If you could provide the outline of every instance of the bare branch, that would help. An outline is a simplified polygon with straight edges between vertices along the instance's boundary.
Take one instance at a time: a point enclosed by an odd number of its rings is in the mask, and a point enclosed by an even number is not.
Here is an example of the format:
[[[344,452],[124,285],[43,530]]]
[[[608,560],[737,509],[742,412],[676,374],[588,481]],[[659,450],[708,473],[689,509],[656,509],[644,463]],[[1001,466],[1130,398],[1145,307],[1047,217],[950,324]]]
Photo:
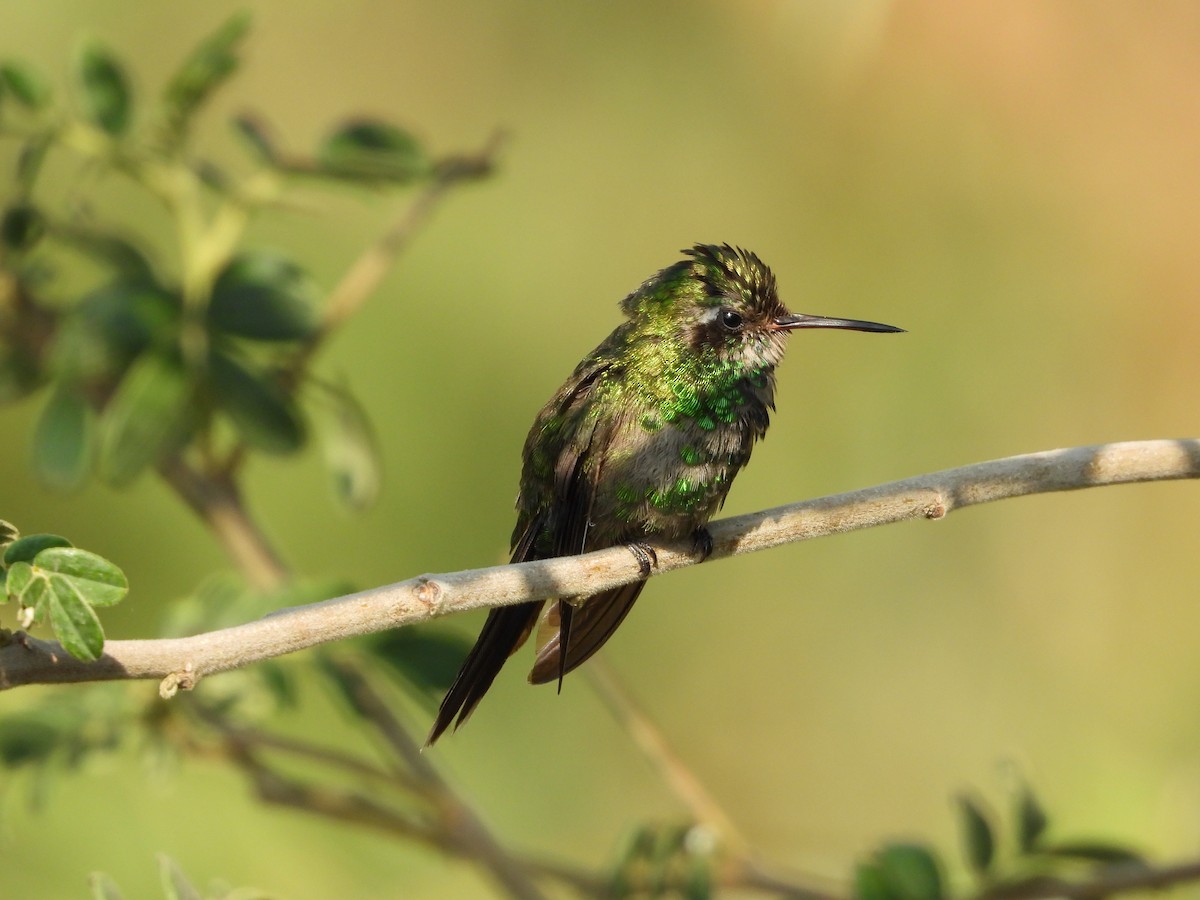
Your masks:
[[[464,611],[567,596],[587,596],[633,581],[640,575],[638,562],[621,546],[583,555],[421,577],[306,606],[283,610],[255,622],[185,638],[107,642],[102,658],[89,664],[67,655],[58,644],[24,637],[0,648],[0,690],[24,684],[129,679],[163,679],[163,692],[190,688],[199,677],[341,639],[400,627]],[[783,544],[911,519],[938,519],[959,508],[1013,497],[1115,484],[1200,478],[1200,439],[1181,439],[1118,443],[1050,451],[986,462],[723,520],[710,525],[714,559],[761,550]],[[658,574],[697,563],[689,542],[657,546]]]
[[[976,900],[1064,900],[1101,900],[1118,894],[1162,889],[1181,884],[1200,881],[1200,859],[1154,867],[1143,864],[1116,865],[1106,868],[1092,878],[1073,881],[1052,877],[1047,877],[1013,885],[1000,884],[976,895]]]

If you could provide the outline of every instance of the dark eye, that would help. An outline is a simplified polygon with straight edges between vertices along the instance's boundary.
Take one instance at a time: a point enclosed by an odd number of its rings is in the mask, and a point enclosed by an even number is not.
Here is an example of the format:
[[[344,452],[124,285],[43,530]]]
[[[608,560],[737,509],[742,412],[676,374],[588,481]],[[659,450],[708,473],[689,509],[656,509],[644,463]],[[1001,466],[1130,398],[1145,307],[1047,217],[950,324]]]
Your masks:
[[[737,331],[743,326],[743,317],[735,311],[726,309],[722,311],[720,315],[720,321],[723,327],[730,331]]]

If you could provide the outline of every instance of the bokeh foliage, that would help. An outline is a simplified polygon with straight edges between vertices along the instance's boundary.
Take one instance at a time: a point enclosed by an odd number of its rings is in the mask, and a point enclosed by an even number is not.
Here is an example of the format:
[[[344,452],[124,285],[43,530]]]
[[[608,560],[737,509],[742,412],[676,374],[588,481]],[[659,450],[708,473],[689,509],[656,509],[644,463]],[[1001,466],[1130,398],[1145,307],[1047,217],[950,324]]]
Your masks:
[[[435,222],[368,312],[321,356],[331,384],[347,376],[376,427],[388,482],[384,502],[355,522],[329,516],[321,457],[303,452],[253,466],[249,498],[307,572],[352,572],[363,585],[500,560],[507,535],[520,441],[537,406],[615,321],[617,299],[695,239],[750,245],[772,264],[794,309],[892,320],[910,329],[904,346],[862,349],[834,340],[798,343],[781,371],[780,415],[730,499],[733,512],[1011,452],[1194,432],[1196,159],[1195,97],[1195,14],[1186,3],[1134,9],[1123,4],[970,6],[928,2],[823,5],[683,3],[568,8],[536,0],[490,4],[257,4],[247,66],[203,110],[194,135],[208,156],[241,160],[223,122],[258,106],[289,145],[317,148],[350,103],[464,146],[499,122],[514,134],[504,174]],[[1108,834],[1162,856],[1195,849],[1195,726],[1180,712],[1200,687],[1194,660],[1196,557],[1187,550],[1194,503],[1186,485],[1017,502],[930,527],[903,526],[683,573],[657,583],[611,654],[671,738],[765,851],[837,879],[889,834],[952,848],[958,823],[945,799],[966,784],[994,785],[997,759],[1020,759],[1055,812],[1056,835]],[[140,769],[92,764],[76,782],[73,809],[130,808],[120,838],[62,814],[27,815],[21,789],[9,793],[19,880],[41,872],[67,893],[80,883],[60,866],[61,841],[124,885],[156,888],[147,854],[165,848],[196,876],[262,883],[237,838],[198,829],[180,805],[268,833],[281,894],[328,895],[352,882],[359,895],[387,895],[400,865],[415,896],[490,895],[472,876],[391,841],[337,834],[260,810],[214,767],[190,765],[167,799],[142,792]],[[519,842],[582,857],[637,821],[679,812],[581,687],[558,697],[525,689],[518,672],[504,680],[461,740],[440,750],[482,810]],[[60,531],[124,565],[135,592],[103,620],[120,635],[155,635],[163,602],[223,562],[183,509],[145,477],[120,496],[90,484],[66,499],[43,492],[28,475],[28,440],[48,394],[5,409],[5,514],[29,530]],[[1,56],[36,63],[58,103],[68,99],[70,48],[89,30],[128,60],[132,93],[146,99],[232,6],[201,7],[56,2],[9,7]],[[326,287],[373,234],[384,203],[352,192],[323,196],[319,215],[264,213],[248,230],[257,248],[286,248]],[[110,181],[103,194],[152,244],[143,250],[170,268],[166,218]],[[346,723],[331,707],[303,720],[334,733]],[[6,716],[33,698],[5,695]],[[56,196],[73,183],[56,177],[44,184]]]

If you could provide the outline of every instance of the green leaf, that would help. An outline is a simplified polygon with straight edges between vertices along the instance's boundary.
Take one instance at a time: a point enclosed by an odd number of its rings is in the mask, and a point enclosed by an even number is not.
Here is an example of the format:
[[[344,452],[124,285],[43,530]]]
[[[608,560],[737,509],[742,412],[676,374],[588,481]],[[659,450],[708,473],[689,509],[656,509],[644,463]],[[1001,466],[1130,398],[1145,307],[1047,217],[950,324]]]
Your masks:
[[[95,607],[105,607],[115,605],[128,593],[128,581],[122,570],[112,562],[92,552],[72,547],[53,547],[40,552],[33,561],[34,568],[53,574],[69,583],[74,591],[89,605]]]
[[[0,223],[0,240],[7,247],[13,250],[22,251],[31,248],[42,237],[46,230],[44,217],[35,207],[22,203],[7,208]]]
[[[153,352],[146,352],[132,365],[99,419],[99,475],[113,486],[126,485],[149,466],[154,464],[184,435],[191,418],[193,389],[190,379],[178,361]]]
[[[198,45],[166,87],[164,95],[164,105],[169,139],[174,142],[184,134],[191,117],[211,96],[216,89],[236,70],[238,63],[236,51],[250,24],[250,16],[245,12],[235,14]]]
[[[237,116],[231,121],[236,132],[242,139],[246,145],[259,160],[268,164],[274,164],[280,157],[274,141],[265,123],[258,117],[248,114],[242,114]]]
[[[202,900],[201,894],[191,883],[174,860],[164,854],[159,854],[158,859],[161,883],[166,900]]]
[[[350,512],[361,512],[374,504],[380,493],[382,478],[382,465],[376,437],[364,410],[346,388],[326,383],[312,382],[314,406],[317,416],[318,435],[320,439],[326,468],[332,479],[335,499]]]
[[[67,491],[76,489],[83,483],[90,468],[93,433],[93,416],[85,398],[68,384],[60,383],[51,395],[38,420],[33,439],[32,462],[35,473],[44,484],[53,489]]]
[[[874,863],[867,862],[856,865],[855,870],[853,896],[854,900],[895,900],[897,895],[892,892],[886,877],[881,867]]]
[[[120,136],[127,130],[131,114],[132,102],[129,80],[123,68],[108,49],[99,44],[93,43],[84,47],[77,61],[76,74],[84,116],[91,122],[112,136]]]
[[[45,602],[47,607],[49,623],[56,637],[67,651],[78,659],[89,661],[99,658],[103,650],[104,636],[98,617],[79,591],[75,580],[59,575],[51,575],[46,579],[49,587]]]
[[[50,100],[51,92],[48,84],[39,72],[26,64],[13,60],[0,64],[0,84],[22,105],[31,110],[40,110],[45,108]]]
[[[876,854],[875,858],[887,886],[897,900],[940,900],[944,896],[941,873],[936,859],[926,847],[919,845],[898,843],[886,846]]]
[[[66,379],[77,382],[90,382],[99,378],[102,385],[111,389],[135,359],[155,345],[166,349],[176,345],[181,327],[180,299],[134,275],[119,278],[85,296],[66,320],[53,348],[54,367]]]
[[[33,136],[23,143],[18,156],[16,170],[16,178],[27,197],[31,192],[53,141],[53,133],[43,132]]]
[[[46,375],[42,367],[38,352],[32,347],[22,345],[6,347],[0,345],[0,404],[10,403],[23,398],[41,386],[45,379]]]
[[[964,852],[967,862],[977,874],[982,875],[987,873],[994,859],[995,849],[995,840],[991,824],[982,807],[971,797],[963,795],[958,798]]]
[[[418,627],[411,627],[382,632],[367,639],[366,646],[373,655],[410,686],[430,696],[440,694],[449,688],[470,648],[470,642],[458,634],[446,630]]]
[[[315,283],[306,272],[286,257],[268,252],[256,252],[242,255],[232,260],[219,275],[214,285],[208,312],[208,321],[211,328],[241,337],[265,341],[290,341],[310,337],[319,328],[320,318],[318,308],[320,293]]]
[[[99,872],[94,872],[89,875],[89,884],[92,900],[124,900],[124,896],[113,879],[105,873]]]
[[[694,853],[689,851],[687,875],[681,895],[686,900],[707,900],[715,896],[716,880],[716,874],[715,869],[717,861],[711,853]]]
[[[59,746],[59,731],[36,713],[18,712],[5,715],[4,728],[0,730],[0,765],[9,769],[45,761]]]
[[[5,589],[8,597],[15,599],[22,608],[36,608],[44,597],[47,586],[44,579],[35,578],[31,563],[20,561],[10,565],[6,573]]]
[[[430,163],[419,142],[409,133],[391,124],[375,119],[360,119],[345,124],[326,139],[318,151],[318,163],[326,174],[339,177],[371,181],[409,182],[425,175],[430,171]]]
[[[25,536],[10,543],[5,551],[3,560],[5,566],[11,566],[18,562],[32,563],[41,552],[50,548],[72,548],[71,542],[64,537],[58,535],[46,533],[39,533]]]
[[[306,427],[293,398],[272,375],[252,370],[222,351],[214,349],[209,359],[209,378],[217,407],[231,419],[241,438],[251,447],[273,454],[290,454],[302,448],[306,440]]]
[[[158,295],[159,305],[177,310],[180,304],[172,295],[158,286],[158,281],[151,260],[134,242],[113,233],[83,226],[56,224],[52,231],[52,237],[98,262],[112,268],[118,276],[117,280],[94,292],[91,296],[105,292],[111,293],[115,290],[136,291],[155,291]]]
[[[1016,819],[1017,845],[1021,853],[1029,853],[1035,850],[1048,824],[1046,813],[1030,787],[1022,782],[1017,797]]]

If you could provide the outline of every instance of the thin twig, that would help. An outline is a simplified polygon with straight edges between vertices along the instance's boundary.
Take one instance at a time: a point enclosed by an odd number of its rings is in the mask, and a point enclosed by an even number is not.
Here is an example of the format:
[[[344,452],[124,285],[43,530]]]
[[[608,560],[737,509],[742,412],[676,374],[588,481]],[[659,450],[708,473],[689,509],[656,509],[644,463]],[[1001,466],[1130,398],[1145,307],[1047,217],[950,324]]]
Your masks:
[[[1200,859],[1155,867],[1138,864],[1126,864],[1107,867],[1094,877],[1077,881],[1048,877],[1020,884],[1007,886],[1001,884],[977,894],[974,900],[1050,900],[1057,897],[1066,900],[1098,900],[1118,894],[1139,891],[1158,890],[1177,885],[1200,881]]]
[[[492,137],[481,151],[474,155],[443,161],[431,180],[388,229],[359,255],[329,294],[325,307],[321,327],[299,352],[293,364],[293,372],[299,371],[329,335],[356,312],[370,295],[376,290],[403,250],[428,219],[449,190],[460,182],[482,177],[490,172],[502,141],[502,135],[498,133]]]
[[[403,777],[403,773],[389,771],[343,751],[310,743],[299,739],[275,734],[251,727],[231,724],[224,716],[202,705],[196,704],[191,707],[204,723],[216,730],[224,739],[234,745],[253,751],[262,750],[279,753],[319,764],[327,770],[338,770],[349,775],[379,783],[399,786],[411,792],[416,792],[417,786],[412,779]]]
[[[171,456],[159,464],[159,473],[166,482],[205,524],[249,583],[262,590],[276,589],[286,583],[289,577],[288,570],[262,531],[247,513],[232,480],[216,478],[198,471],[178,456]]]
[[[609,711],[669,787],[688,809],[698,823],[713,830],[725,846],[739,856],[748,853],[749,844],[720,805],[685,763],[668,744],[658,727],[641,709],[603,656],[596,656],[582,671]]]
[[[414,776],[437,811],[437,817],[458,854],[479,864],[513,897],[539,900],[543,895],[531,879],[525,866],[511,856],[487,828],[472,808],[459,797],[429,760],[422,755],[420,746],[396,716],[391,707],[377,692],[357,666],[344,659],[331,658],[330,664],[336,670],[356,709],[381,735],[409,773]]]
[[[412,624],[463,611],[568,596],[590,596],[642,577],[639,565],[623,546],[581,555],[418,578],[318,603],[284,610],[254,622],[184,638],[107,642],[101,659],[85,663],[65,653],[59,644],[26,637],[0,648],[0,690],[24,684],[162,678],[165,690],[190,687],[200,677],[325,643]],[[1109,444],[1043,452],[977,464],[723,520],[710,525],[714,560],[786,544],[911,519],[939,519],[958,508],[1013,497],[1115,484],[1200,478],[1200,439],[1179,439]],[[659,574],[698,563],[689,541],[655,547]]]
[[[312,785],[281,775],[268,767],[252,752],[234,761],[250,777],[260,799],[264,802],[319,816],[323,819],[368,827],[418,842],[450,855],[464,857],[464,848],[444,826],[414,818],[361,794]],[[601,897],[605,895],[605,883],[587,872],[562,863],[522,856],[515,859],[516,864],[533,876],[548,878],[561,882],[584,896]]]

